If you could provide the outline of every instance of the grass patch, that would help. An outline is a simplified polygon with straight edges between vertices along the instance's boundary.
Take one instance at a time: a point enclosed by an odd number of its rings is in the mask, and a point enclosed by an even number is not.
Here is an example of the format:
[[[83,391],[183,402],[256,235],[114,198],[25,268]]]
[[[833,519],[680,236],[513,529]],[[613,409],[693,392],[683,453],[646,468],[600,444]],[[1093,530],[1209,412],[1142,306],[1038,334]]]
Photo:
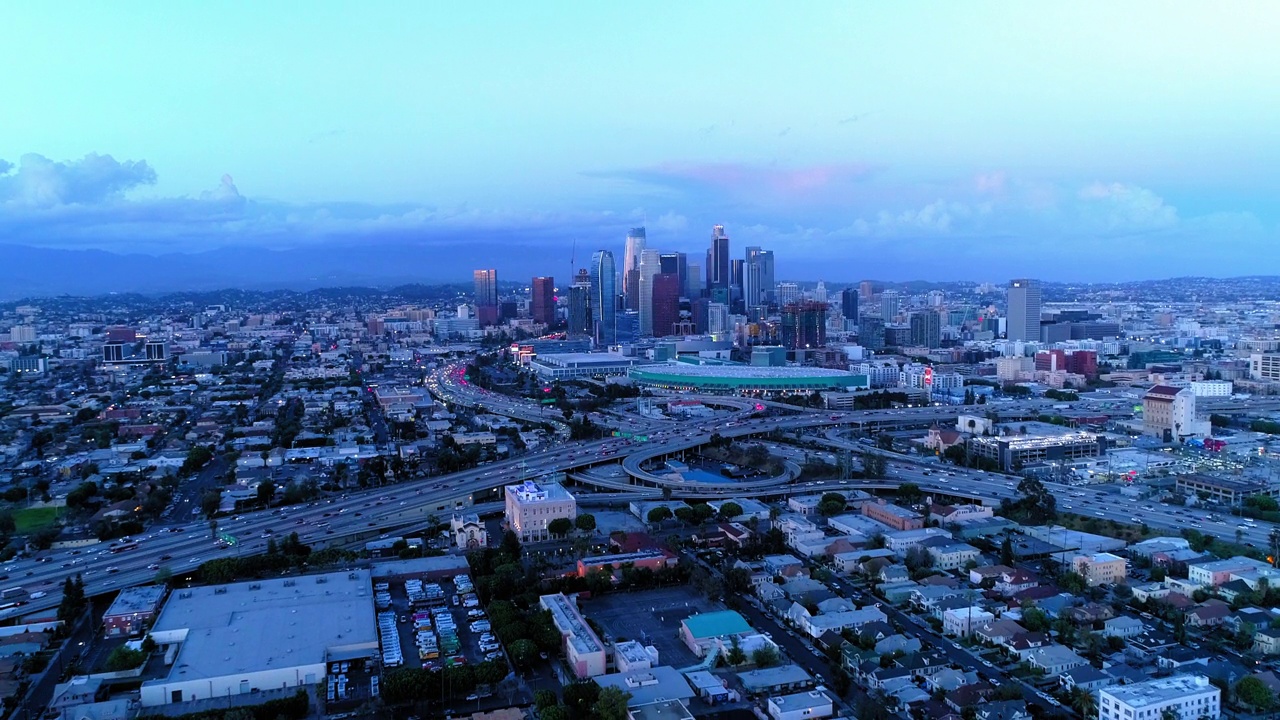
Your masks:
[[[13,512],[16,528],[16,533],[27,534],[53,525],[58,517],[60,508],[54,507],[40,507],[36,508],[23,508]]]

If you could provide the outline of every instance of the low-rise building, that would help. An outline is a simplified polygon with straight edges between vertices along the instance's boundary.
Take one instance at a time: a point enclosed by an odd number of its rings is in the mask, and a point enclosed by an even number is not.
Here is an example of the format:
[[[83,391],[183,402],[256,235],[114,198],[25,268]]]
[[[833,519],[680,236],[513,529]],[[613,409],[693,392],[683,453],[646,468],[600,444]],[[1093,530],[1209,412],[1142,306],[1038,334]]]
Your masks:
[[[1188,582],[1201,587],[1215,587],[1229,581],[1234,574],[1257,569],[1270,569],[1269,565],[1265,562],[1242,556],[1236,556],[1227,559],[1191,564],[1187,566]]]
[[[589,626],[575,604],[562,593],[540,596],[540,606],[545,610],[550,611],[553,623],[561,633],[566,664],[578,679],[592,678],[606,673],[606,655],[605,648],[601,640]]]
[[[834,713],[833,699],[820,689],[811,691],[770,697],[767,702],[767,710],[769,717],[773,720],[816,720],[833,717]]]
[[[924,518],[920,513],[896,505],[881,499],[877,502],[870,502],[863,504],[861,510],[864,515],[897,531],[921,529],[924,525]]]
[[[961,637],[967,637],[979,628],[991,624],[995,618],[993,614],[980,607],[973,606],[945,610],[942,615],[943,630],[946,634]]]
[[[734,611],[727,610],[694,615],[681,621],[680,636],[683,642],[699,657],[703,657],[712,646],[718,646],[720,639],[728,640],[734,636],[742,636],[753,632],[752,628],[740,614]]]
[[[952,538],[951,533],[940,528],[931,527],[885,533],[885,547],[891,550],[899,557],[905,557],[908,552],[930,538]]]
[[[103,616],[103,633],[108,636],[135,635],[142,632],[158,613],[165,594],[166,586],[162,584],[155,586],[142,586],[126,588],[121,591]]]
[[[454,513],[451,519],[451,531],[456,547],[463,549],[485,548],[488,544],[487,528],[476,513]]]
[[[961,568],[971,561],[976,561],[980,555],[980,551],[974,546],[961,542],[956,542],[937,545],[930,545],[926,548],[933,562],[933,567],[942,570],[949,570]]]
[[[1203,675],[1175,675],[1173,676],[1120,686],[1107,687],[1099,691],[1098,714],[1099,720],[1160,720],[1168,709],[1180,720],[1217,720],[1220,716],[1220,690],[1210,682],[1208,677]]]
[[[1127,564],[1124,558],[1108,553],[1094,553],[1075,556],[1072,561],[1072,567],[1075,572],[1083,577],[1087,585],[1091,587],[1106,584],[1117,584],[1123,582],[1127,575]]]
[[[1053,677],[1072,669],[1088,664],[1086,660],[1067,647],[1055,644],[1050,644],[1035,649],[1025,655],[1024,660],[1034,668],[1042,670],[1046,676]]]

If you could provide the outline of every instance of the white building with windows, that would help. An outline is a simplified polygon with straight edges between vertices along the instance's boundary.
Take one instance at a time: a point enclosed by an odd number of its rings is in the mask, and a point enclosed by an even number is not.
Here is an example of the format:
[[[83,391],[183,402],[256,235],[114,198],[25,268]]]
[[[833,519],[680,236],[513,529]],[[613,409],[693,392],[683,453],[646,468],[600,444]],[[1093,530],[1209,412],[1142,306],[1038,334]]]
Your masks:
[[[1180,720],[1217,720],[1220,716],[1220,690],[1211,683],[1208,677],[1201,675],[1177,675],[1169,677],[1125,685],[1108,687],[1099,691],[1098,720],[1162,720],[1166,710],[1170,710]]]
[[[539,484],[533,481],[526,481],[518,485],[505,486],[505,519],[509,528],[517,534],[522,542],[544,540],[549,539],[548,523],[559,518],[575,519],[577,514],[575,498],[559,484],[551,483]]]

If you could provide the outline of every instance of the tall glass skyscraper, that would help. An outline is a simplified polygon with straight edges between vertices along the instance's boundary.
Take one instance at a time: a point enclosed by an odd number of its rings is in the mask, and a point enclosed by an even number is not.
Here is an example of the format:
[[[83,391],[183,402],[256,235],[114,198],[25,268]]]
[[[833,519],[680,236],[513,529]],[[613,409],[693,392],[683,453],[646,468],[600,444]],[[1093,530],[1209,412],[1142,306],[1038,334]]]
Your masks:
[[[597,343],[603,345],[611,345],[616,343],[617,284],[616,269],[612,252],[607,250],[598,250],[592,255],[589,273],[591,288],[591,312],[595,327],[594,335]]]
[[[641,255],[646,248],[646,231],[644,227],[630,228],[625,242],[622,272],[623,285],[622,290],[625,301],[625,307],[630,310],[638,310],[639,296],[639,267]]]

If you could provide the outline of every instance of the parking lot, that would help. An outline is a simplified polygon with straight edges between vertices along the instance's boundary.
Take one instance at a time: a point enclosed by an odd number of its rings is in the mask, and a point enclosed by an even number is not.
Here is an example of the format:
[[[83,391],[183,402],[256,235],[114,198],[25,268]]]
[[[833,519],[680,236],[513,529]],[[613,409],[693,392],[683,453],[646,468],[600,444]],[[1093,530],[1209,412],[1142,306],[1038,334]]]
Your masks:
[[[709,601],[690,587],[674,587],[610,595],[582,602],[581,608],[584,615],[594,621],[609,638],[616,640],[637,640],[658,649],[660,663],[678,668],[695,664],[700,661],[679,638],[680,621],[694,614],[717,611],[724,608]]]
[[[471,614],[483,612],[473,594],[460,593],[457,584],[451,580],[434,581],[443,592],[438,598],[411,603],[404,580],[389,582],[387,590],[391,597],[391,606],[380,612],[394,612],[404,667],[432,669],[459,663],[476,664],[485,661],[488,654],[503,652],[500,648],[481,649],[483,631],[471,632],[471,623],[481,619]],[[418,648],[418,630],[415,626],[415,615],[434,614],[430,626],[437,642],[438,653],[436,657],[421,658]],[[441,613],[452,619],[458,642],[457,651],[451,652],[440,627]]]

